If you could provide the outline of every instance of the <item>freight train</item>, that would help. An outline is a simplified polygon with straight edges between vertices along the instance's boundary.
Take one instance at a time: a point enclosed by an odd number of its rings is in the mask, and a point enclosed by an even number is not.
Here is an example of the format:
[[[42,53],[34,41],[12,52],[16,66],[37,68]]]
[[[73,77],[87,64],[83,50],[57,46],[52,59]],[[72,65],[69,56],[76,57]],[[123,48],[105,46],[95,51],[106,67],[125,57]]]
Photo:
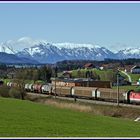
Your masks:
[[[96,100],[109,101],[116,101],[118,97],[117,95],[117,91],[116,89],[106,88],[88,87],[70,86],[55,86],[50,83],[42,84],[30,84],[28,83],[24,85],[24,88],[26,92],[31,92],[39,94],[39,93],[44,94],[49,94],[59,96],[71,97],[78,98],[92,99]],[[119,102],[126,103],[133,103],[140,104],[140,92],[136,92],[132,90],[127,91],[125,90],[119,90]],[[13,82],[8,82],[7,85],[9,87],[14,87],[18,86],[18,84]]]

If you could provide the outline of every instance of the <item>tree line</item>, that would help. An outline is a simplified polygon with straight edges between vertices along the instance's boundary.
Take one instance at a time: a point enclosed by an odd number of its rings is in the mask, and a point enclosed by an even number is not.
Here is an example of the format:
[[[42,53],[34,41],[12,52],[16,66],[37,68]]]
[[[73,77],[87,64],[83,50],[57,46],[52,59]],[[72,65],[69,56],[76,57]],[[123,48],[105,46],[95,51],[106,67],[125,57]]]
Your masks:
[[[104,64],[111,64],[115,65],[116,64],[117,66],[124,67],[126,65],[140,65],[140,59],[133,58],[125,59],[107,59],[109,58],[102,60],[104,61],[89,60],[66,60],[58,62],[55,64],[58,66],[58,70],[60,71],[67,70],[75,70],[79,68],[84,68],[84,65],[87,63],[92,63],[94,65],[99,67],[103,65]]]
[[[23,68],[16,70],[16,79],[29,80],[33,80],[35,82],[36,80],[40,80],[48,82],[50,82],[51,77],[54,76],[55,70],[52,68],[48,66],[44,65],[45,66],[41,66],[40,68],[35,67],[31,68]]]

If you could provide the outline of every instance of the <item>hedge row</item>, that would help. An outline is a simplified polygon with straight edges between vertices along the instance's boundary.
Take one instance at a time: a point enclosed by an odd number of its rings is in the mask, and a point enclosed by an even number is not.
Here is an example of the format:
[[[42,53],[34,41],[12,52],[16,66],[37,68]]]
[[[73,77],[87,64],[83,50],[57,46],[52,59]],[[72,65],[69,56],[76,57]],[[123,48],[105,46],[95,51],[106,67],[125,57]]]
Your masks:
[[[24,99],[25,94],[26,93],[19,88],[15,88],[15,87],[10,88],[4,85],[2,86],[0,86],[0,96],[5,97],[10,97],[20,99]]]

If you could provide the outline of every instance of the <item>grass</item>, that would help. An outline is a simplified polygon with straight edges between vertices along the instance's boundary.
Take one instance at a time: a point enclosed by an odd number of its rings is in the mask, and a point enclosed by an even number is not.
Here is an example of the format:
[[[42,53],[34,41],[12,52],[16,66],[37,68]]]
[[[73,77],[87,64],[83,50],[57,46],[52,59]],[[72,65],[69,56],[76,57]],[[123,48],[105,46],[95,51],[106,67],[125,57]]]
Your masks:
[[[100,80],[105,81],[109,81],[111,77],[111,75],[115,74],[114,73],[113,70],[110,69],[106,70],[99,70],[95,68],[87,70],[90,71],[91,71],[95,74],[99,76],[100,76]],[[73,78],[74,77],[79,77],[77,76],[84,77],[86,76],[86,73],[87,69],[80,69],[80,73],[78,76],[78,70],[73,70],[72,73]]]
[[[127,85],[123,86],[119,86],[119,89],[130,90],[140,91],[140,85]],[[117,89],[117,86],[114,86],[111,88],[116,89]]]
[[[71,110],[72,109],[64,109],[52,106],[53,105],[44,105],[35,103],[28,101],[17,100],[15,99],[0,98],[0,111],[1,109],[0,118],[0,136],[3,137],[58,137],[136,137],[140,136],[140,126],[138,122],[135,122],[128,120],[117,118],[109,117],[98,115],[94,115],[89,113],[85,113]]]
[[[109,69],[107,70],[103,70],[93,69],[93,73],[94,72],[98,75],[100,76],[100,80],[105,81],[110,81],[111,76],[110,78],[110,76],[114,74],[113,70]]]
[[[136,74],[128,73],[131,77],[132,81],[138,81],[139,77],[140,79],[140,74]]]

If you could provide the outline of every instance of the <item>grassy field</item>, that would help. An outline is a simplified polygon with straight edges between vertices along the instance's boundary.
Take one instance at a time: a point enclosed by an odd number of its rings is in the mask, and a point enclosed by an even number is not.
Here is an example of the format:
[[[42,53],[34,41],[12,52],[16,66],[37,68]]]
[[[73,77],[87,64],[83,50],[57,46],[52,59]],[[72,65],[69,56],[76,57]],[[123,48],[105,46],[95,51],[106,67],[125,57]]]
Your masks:
[[[44,105],[35,103],[28,101],[17,100],[15,99],[0,98],[0,137],[55,137],[139,137],[140,135],[140,126],[138,122],[134,122],[126,119],[124,119],[95,115],[88,113],[86,113],[75,111],[68,109],[62,109],[49,105]]]
[[[130,90],[140,91],[140,85],[128,85],[124,86],[119,86],[119,89]],[[117,86],[114,86],[111,88],[116,89],[117,89]]]
[[[140,74],[136,74],[128,73],[131,77],[132,81],[138,81],[139,77],[140,79]]]
[[[112,75],[114,73],[113,70],[110,69],[106,70],[100,70],[93,68],[95,69],[89,69],[95,73],[100,76],[101,80],[106,80],[104,81],[109,80],[107,75],[109,74]],[[140,74],[137,74],[128,73],[131,77],[133,82],[134,81],[138,81],[139,77],[140,79]],[[78,71],[77,70],[73,70],[72,75],[72,76],[77,77],[78,74],[77,73]],[[88,70],[84,69],[81,69],[80,72],[84,74],[82,75],[85,76],[85,72]],[[127,81],[128,79],[128,77],[124,74],[120,72],[120,75],[124,76],[126,79]]]
[[[109,81],[111,77],[110,76],[114,74],[113,70],[108,69],[110,70],[99,70],[95,68],[92,69],[88,70],[91,71],[94,73],[94,74],[99,76],[100,78],[100,80],[107,81]],[[80,69],[80,77],[85,77],[87,69]],[[72,73],[73,78],[74,77],[78,77],[78,70],[73,70]]]

